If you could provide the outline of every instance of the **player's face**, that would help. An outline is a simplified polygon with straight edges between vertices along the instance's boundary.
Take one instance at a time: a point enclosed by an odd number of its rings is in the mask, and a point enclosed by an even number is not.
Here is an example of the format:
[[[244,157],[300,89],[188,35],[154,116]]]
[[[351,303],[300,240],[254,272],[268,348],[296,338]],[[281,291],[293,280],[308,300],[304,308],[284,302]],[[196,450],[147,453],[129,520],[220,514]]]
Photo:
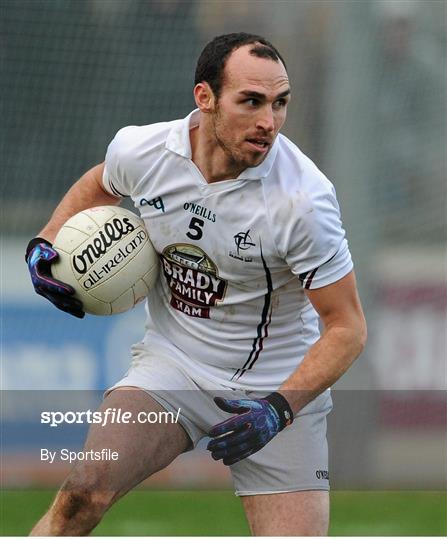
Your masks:
[[[252,46],[245,46],[233,52],[226,63],[222,89],[213,113],[213,127],[216,140],[233,165],[241,169],[258,166],[265,159],[285,121],[290,91],[288,76],[282,62],[250,55],[249,51]]]

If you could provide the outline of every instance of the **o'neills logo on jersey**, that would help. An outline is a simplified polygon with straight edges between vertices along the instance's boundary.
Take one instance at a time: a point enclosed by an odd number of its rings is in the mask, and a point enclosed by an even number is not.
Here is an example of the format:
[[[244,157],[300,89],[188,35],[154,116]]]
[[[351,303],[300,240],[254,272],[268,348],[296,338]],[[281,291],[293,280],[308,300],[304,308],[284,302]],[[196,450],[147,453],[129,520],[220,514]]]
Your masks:
[[[121,218],[117,217],[104,225],[104,229],[99,231],[98,235],[93,238],[87,245],[82,252],[73,256],[72,260],[74,269],[80,274],[85,274],[88,270],[101,256],[105,254],[112,244],[117,241],[130,232],[134,231],[135,227],[127,217]]]
[[[177,244],[166,247],[161,256],[163,271],[172,294],[170,303],[172,307],[192,317],[210,318],[210,307],[214,306],[224,298],[227,285],[226,281],[219,278],[216,265],[199,247],[188,244]]]

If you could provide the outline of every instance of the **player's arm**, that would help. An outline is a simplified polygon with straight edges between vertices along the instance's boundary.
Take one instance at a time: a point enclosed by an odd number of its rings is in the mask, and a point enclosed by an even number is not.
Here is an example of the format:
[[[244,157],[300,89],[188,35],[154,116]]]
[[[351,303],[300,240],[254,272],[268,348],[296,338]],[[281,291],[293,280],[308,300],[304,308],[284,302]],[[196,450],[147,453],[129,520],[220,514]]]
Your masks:
[[[307,296],[320,317],[324,327],[322,335],[318,341],[311,347],[294,373],[281,385],[278,392],[286,398],[295,414],[318,395],[337,381],[360,354],[365,346],[367,334],[366,323],[358,295],[354,272],[352,271],[335,283],[316,289],[305,289]]]
[[[214,459],[223,459],[224,464],[231,465],[258,451],[283,429],[293,421],[294,414],[335,382],[349,367],[362,351],[366,341],[366,325],[357,290],[353,271],[333,284],[313,290],[306,290],[309,300],[319,314],[324,325],[323,335],[310,349],[299,366],[277,391],[261,399],[247,399],[229,400],[215,397],[215,402],[222,410],[234,414],[231,418],[213,427],[209,434],[213,438],[208,445]]]
[[[117,205],[121,199],[106,192],[102,182],[104,162],[89,170],[71,187],[55,210],[46,226],[40,231],[39,235],[31,240],[28,244],[25,257],[30,273],[32,282],[36,293],[46,298],[58,308],[79,318],[84,316],[82,303],[74,297],[74,289],[70,286],[53,278],[51,274],[51,264],[57,259],[58,255],[52,244],[59,230],[68,219],[77,213],[91,207],[105,205]]]
[[[68,191],[55,210],[46,226],[39,232],[38,237],[43,238],[50,242],[53,242],[59,230],[68,219],[77,213],[88,208],[105,205],[118,205],[122,198],[113,196],[105,190],[102,180],[104,168],[104,163],[101,163],[88,170]]]

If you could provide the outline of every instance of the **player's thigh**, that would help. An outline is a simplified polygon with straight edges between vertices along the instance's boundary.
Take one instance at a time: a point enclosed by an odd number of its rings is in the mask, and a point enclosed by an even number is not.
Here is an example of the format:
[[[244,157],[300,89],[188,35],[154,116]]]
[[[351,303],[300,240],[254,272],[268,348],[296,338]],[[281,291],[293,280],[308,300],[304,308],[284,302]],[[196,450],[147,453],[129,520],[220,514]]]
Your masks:
[[[252,534],[258,536],[327,536],[329,521],[329,493],[325,491],[297,491],[295,492],[245,496],[241,497],[242,502]]]
[[[143,423],[138,420],[138,413],[158,413],[166,410],[146,392],[140,389],[131,387],[122,387],[114,390],[106,396],[99,410],[103,413],[108,409],[131,414],[129,423],[112,422],[110,414],[106,425],[92,423],[85,444],[84,451],[87,456],[89,451],[98,452],[105,450],[116,453],[117,459],[83,460],[76,463],[64,487],[68,489],[83,486],[90,490],[114,492],[126,492],[152,474],[166,466],[189,447],[191,442],[185,431],[178,423],[162,422]]]

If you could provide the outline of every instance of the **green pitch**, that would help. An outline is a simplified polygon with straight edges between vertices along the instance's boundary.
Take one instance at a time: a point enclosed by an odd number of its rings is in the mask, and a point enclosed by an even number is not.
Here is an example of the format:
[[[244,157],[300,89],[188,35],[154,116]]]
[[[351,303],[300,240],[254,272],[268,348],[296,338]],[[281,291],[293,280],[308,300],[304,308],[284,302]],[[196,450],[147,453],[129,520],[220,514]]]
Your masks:
[[[249,533],[240,502],[231,492],[207,491],[141,491],[133,491],[111,509],[93,534],[100,536],[188,536],[245,536]],[[330,534],[336,536],[441,536],[447,534],[447,494],[440,492],[331,492],[332,513]],[[0,535],[5,536],[26,535],[31,527],[48,506],[53,496],[51,491],[3,491],[0,500]]]

